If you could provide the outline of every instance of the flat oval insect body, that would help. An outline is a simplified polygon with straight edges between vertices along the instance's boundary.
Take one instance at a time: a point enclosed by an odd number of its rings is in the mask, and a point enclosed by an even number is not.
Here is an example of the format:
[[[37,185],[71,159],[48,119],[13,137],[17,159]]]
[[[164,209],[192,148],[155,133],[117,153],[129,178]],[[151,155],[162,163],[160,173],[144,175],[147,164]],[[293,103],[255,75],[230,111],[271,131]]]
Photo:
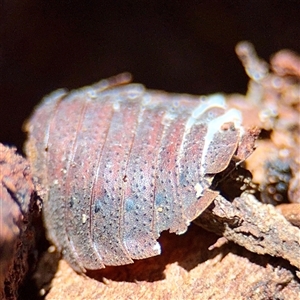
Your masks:
[[[239,144],[242,133],[240,113],[236,110],[226,110],[223,96],[198,97],[145,90],[143,86],[138,84],[131,84],[103,89],[97,85],[68,93],[64,91],[58,91],[45,98],[27,125],[29,139],[26,145],[26,150],[34,172],[45,191],[44,200],[44,215],[49,237],[63,254],[67,261],[79,272],[89,269],[98,269],[108,265],[120,265],[132,263],[134,259],[141,259],[160,254],[160,246],[157,240],[161,232],[165,230],[179,234],[184,233],[191,221],[197,217],[215,197],[216,193],[209,189],[214,175],[222,171],[227,167]]]

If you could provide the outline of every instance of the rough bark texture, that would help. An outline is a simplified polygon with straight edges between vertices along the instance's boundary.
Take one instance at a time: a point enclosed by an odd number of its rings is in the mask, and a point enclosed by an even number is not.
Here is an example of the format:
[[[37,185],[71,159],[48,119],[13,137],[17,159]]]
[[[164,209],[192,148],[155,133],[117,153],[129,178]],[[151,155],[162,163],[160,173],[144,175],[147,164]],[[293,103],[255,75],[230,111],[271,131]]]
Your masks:
[[[32,220],[34,199],[33,194],[34,190],[29,165],[24,158],[16,154],[17,149],[6,147],[0,143],[0,299],[16,299],[17,297],[20,284],[23,280],[25,275],[29,268],[28,263],[28,257],[34,245],[34,231],[32,225]]]
[[[300,269],[300,229],[294,226],[286,220],[282,214],[275,209],[273,205],[266,205],[257,201],[253,195],[243,193],[242,197],[236,198],[232,203],[220,196],[215,199],[213,208],[207,210],[196,220],[196,224],[208,230],[218,234],[244,247],[250,251],[259,254],[268,254],[272,256],[281,257],[287,260],[293,265]]]
[[[92,274],[87,274],[91,277],[84,277],[75,273],[64,261],[60,261],[58,269],[52,282],[52,287],[46,299],[164,299],[297,299],[300,292],[300,286],[291,268],[281,259],[257,255],[231,243],[209,252],[208,247],[216,241],[216,236],[202,229],[192,225],[187,234],[180,236],[171,235],[166,233],[161,239],[163,255],[142,261],[138,261],[129,266],[108,268]]]

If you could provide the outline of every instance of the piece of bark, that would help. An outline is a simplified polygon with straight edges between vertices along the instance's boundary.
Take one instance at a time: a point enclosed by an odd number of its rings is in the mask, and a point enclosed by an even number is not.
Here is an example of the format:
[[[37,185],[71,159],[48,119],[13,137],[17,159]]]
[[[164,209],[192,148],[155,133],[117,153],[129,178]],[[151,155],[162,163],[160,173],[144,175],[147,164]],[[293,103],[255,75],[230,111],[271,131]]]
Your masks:
[[[46,298],[47,300],[72,299],[172,299],[281,299],[291,300],[297,299],[300,292],[300,285],[286,261],[268,256],[261,256],[250,252],[235,244],[229,243],[211,251],[207,250],[217,239],[216,235],[192,224],[187,233],[180,236],[164,232],[159,240],[162,246],[162,255],[144,260],[140,260],[131,265],[119,267],[111,267],[90,273],[86,276],[76,274],[65,261],[61,260],[58,269],[52,282],[52,287]]]
[[[17,154],[15,148],[10,148],[0,144],[0,299],[17,299],[18,295],[18,290],[23,279],[28,269],[28,257],[34,246],[34,231],[31,223],[31,219],[33,214],[34,196],[34,188],[29,165],[23,157]]]
[[[289,261],[294,266],[300,269],[300,230],[287,221],[272,205],[263,204],[256,200],[254,196],[246,193],[240,197],[236,197],[232,203],[221,196],[217,196],[212,208],[205,211],[196,221],[197,225],[214,232],[244,247],[250,251],[259,254],[268,254],[272,256],[281,257]]]

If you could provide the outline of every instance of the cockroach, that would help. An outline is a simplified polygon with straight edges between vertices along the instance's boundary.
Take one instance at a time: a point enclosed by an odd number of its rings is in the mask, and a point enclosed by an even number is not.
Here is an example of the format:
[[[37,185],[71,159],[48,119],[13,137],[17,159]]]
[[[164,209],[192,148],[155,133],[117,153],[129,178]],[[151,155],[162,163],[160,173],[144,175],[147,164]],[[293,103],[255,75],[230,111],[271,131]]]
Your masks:
[[[193,96],[185,94],[173,94],[145,89],[143,85],[129,83],[124,75],[74,91],[59,90],[47,96],[35,110],[26,126],[29,136],[25,149],[32,166],[35,177],[44,192],[40,193],[44,201],[43,214],[49,238],[63,254],[65,258],[76,271],[83,272],[87,269],[98,269],[108,266],[131,264],[133,260],[146,258],[160,254],[161,248],[157,240],[162,231],[168,230],[177,234],[183,234],[189,225],[215,198],[218,193],[210,188],[215,175],[226,169],[238,149],[244,130],[241,124],[242,120],[241,113],[235,109],[227,109],[224,96],[220,94],[205,96]]]

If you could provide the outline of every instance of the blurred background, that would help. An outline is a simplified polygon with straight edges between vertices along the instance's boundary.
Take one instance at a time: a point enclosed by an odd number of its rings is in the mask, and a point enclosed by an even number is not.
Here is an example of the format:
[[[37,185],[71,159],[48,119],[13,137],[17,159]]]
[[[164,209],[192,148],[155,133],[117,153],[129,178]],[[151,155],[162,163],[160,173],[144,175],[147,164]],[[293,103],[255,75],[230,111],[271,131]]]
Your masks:
[[[196,94],[245,92],[247,87],[247,78],[242,67],[235,54],[234,47],[240,40],[247,40],[253,43],[259,55],[268,61],[270,55],[285,47],[300,53],[300,1],[255,0],[193,1],[195,0],[151,1],[139,0],[133,1],[51,0],[0,0],[0,142],[11,145],[16,145],[20,153],[26,136],[22,131],[22,124],[42,97],[54,90],[62,87],[72,89],[93,83],[101,79],[126,71],[132,72],[135,82],[143,83],[147,88]]]

